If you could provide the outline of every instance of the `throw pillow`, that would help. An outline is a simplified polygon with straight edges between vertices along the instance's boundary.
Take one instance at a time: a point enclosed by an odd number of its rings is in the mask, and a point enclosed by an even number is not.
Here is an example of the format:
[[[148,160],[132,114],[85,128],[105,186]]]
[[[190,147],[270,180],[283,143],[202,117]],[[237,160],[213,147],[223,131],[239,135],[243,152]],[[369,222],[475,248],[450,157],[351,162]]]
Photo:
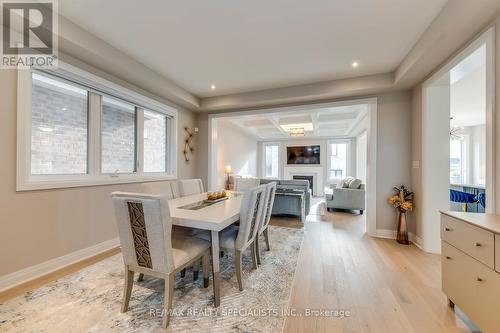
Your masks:
[[[363,182],[359,179],[355,179],[350,182],[349,187],[351,189],[359,189],[362,183]]]
[[[350,184],[350,183],[355,179],[351,177],[347,177],[344,181],[343,184],[343,188],[349,188]]]

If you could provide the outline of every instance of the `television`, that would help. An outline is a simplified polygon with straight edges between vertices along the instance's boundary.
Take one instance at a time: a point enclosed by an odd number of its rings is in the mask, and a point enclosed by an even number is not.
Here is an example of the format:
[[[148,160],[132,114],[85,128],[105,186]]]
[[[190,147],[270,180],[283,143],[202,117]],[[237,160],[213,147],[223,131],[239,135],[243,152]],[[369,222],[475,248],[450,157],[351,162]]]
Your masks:
[[[309,165],[311,164],[316,165],[320,164],[320,145],[314,145],[312,146],[295,146],[287,147],[287,164],[291,165],[296,164],[302,164]]]

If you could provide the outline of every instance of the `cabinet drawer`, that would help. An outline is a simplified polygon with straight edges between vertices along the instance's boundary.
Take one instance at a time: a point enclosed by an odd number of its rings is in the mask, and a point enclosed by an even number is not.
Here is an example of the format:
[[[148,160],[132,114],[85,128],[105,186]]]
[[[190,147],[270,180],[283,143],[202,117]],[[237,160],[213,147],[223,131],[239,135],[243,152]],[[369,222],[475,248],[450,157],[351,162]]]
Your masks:
[[[500,235],[496,234],[495,235],[495,270],[500,273]]]
[[[442,241],[442,263],[443,291],[484,333],[497,332],[500,325],[500,316],[498,316],[498,310],[500,307],[500,274],[482,264],[476,260],[450,245]]]
[[[494,235],[492,232],[474,226],[446,215],[441,215],[441,239],[445,241],[459,249],[493,269],[495,268],[495,258]]]

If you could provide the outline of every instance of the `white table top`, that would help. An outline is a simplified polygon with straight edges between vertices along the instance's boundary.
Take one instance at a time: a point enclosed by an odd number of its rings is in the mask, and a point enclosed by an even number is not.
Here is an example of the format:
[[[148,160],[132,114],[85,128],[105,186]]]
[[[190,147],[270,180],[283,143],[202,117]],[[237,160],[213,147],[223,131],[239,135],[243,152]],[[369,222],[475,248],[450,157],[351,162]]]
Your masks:
[[[240,219],[240,212],[243,196],[241,192],[237,196],[233,196],[228,199],[211,205],[197,210],[184,209],[179,207],[207,199],[207,193],[199,194],[172,199],[168,201],[173,224],[175,225],[203,229],[207,230],[220,231]]]

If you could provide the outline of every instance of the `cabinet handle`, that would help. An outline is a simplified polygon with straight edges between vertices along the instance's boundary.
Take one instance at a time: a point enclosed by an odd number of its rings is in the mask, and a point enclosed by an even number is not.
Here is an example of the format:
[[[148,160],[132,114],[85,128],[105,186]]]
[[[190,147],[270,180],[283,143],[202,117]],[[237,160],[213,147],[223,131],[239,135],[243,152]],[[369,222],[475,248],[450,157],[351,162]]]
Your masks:
[[[475,245],[476,247],[480,247],[483,245],[480,243],[476,242]]]
[[[450,256],[446,256],[446,259],[451,260],[452,258]]]
[[[478,277],[477,276],[477,281],[480,282],[484,281],[483,280],[482,278]]]
[[[452,229],[451,228],[447,228],[446,226],[445,231],[452,231]]]

